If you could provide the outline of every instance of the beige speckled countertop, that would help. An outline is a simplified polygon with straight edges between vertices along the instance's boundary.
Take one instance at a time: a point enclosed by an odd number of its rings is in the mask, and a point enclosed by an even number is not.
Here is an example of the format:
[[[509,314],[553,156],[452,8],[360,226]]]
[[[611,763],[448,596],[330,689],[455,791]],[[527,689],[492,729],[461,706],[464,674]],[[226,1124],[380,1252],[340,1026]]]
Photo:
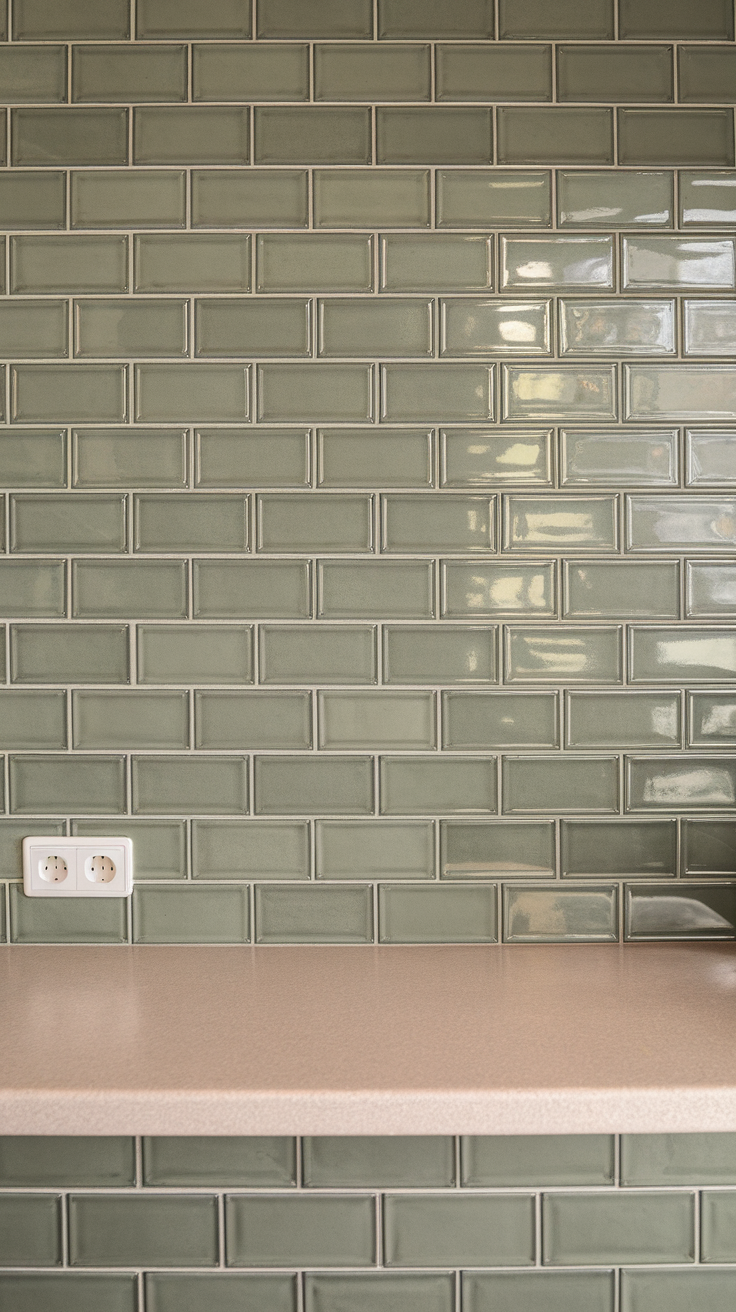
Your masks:
[[[209,947],[0,947],[0,1134],[364,1134],[641,1132],[736,1130],[736,945],[691,942],[613,946]]]

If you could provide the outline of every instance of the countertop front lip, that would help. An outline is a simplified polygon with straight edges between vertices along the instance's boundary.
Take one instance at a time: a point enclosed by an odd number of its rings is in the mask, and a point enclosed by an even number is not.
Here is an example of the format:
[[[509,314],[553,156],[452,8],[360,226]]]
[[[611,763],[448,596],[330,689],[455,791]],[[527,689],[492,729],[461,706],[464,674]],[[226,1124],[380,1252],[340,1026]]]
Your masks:
[[[150,946],[106,950],[98,946],[12,946],[0,948],[0,1134],[538,1134],[736,1131],[736,945],[722,942],[671,942],[621,945],[437,946],[267,946],[248,947]]]

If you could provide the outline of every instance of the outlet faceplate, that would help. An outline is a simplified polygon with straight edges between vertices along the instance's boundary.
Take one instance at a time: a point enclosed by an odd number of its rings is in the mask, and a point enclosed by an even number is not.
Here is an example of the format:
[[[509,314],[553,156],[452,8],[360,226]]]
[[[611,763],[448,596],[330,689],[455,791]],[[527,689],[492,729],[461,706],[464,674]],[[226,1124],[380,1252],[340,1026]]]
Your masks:
[[[133,859],[132,842],[129,838],[117,837],[69,838],[34,836],[23,839],[23,868],[24,892],[31,897],[126,897],[132,893],[133,877]]]

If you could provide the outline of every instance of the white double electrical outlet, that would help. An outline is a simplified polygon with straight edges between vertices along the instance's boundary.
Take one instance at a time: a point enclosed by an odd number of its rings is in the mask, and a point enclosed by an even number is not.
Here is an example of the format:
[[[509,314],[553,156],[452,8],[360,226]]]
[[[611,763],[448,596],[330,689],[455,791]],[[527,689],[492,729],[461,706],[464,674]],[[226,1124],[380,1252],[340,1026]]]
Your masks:
[[[131,894],[133,882],[133,861],[132,842],[129,838],[115,837],[72,838],[34,836],[23,839],[23,866],[24,892],[30,897],[124,897]]]

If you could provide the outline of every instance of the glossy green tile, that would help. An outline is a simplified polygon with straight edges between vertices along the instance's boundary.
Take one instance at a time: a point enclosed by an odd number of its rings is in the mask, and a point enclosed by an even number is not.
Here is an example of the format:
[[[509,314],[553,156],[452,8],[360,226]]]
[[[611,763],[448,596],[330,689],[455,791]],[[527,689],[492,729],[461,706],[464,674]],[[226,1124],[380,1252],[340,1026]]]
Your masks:
[[[447,356],[465,356],[518,353],[531,354],[549,354],[551,349],[551,302],[525,302],[462,300],[447,299],[441,301],[441,354]]]
[[[237,422],[249,417],[250,397],[250,370],[248,366],[231,365],[189,364],[183,365],[136,365],[136,418],[144,422],[203,422],[212,421]]]
[[[618,169],[614,172],[562,171],[558,172],[558,202],[559,222],[561,227],[609,227],[614,224],[625,227],[642,226],[671,226],[673,222],[673,174],[664,172],[626,171]]]
[[[694,683],[728,681],[736,675],[736,635],[730,629],[658,628],[641,626],[630,630],[631,681],[670,681]]]
[[[493,366],[452,364],[398,365],[382,366],[382,402],[381,417],[391,422],[431,420],[443,422],[483,421],[494,418]]]
[[[195,714],[196,718],[195,745],[200,748],[271,748],[290,749],[309,748],[312,744],[310,699],[308,693],[263,693],[197,692],[195,696]]]
[[[185,173],[176,170],[160,171],[151,169],[134,171],[76,172],[71,175],[71,228],[143,227],[158,228],[183,227],[185,219]]]
[[[26,430],[21,433],[3,433],[0,437],[0,485],[11,487],[63,487],[66,483],[66,433],[59,430]]]
[[[684,819],[682,823],[685,872],[691,874],[733,874],[736,870],[736,826],[727,821],[701,821]]]
[[[496,809],[496,761],[492,758],[428,758],[408,757],[383,757],[380,763],[380,809],[382,814],[401,814],[432,815],[438,813],[460,814],[465,813],[494,813]]]
[[[733,1220],[736,1213],[736,1194],[729,1192],[711,1193],[707,1191],[702,1194],[701,1236],[702,1250],[702,1260],[706,1262],[726,1262],[732,1260],[734,1251],[733,1230]]]
[[[677,821],[671,820],[642,822],[632,821],[598,822],[562,820],[561,825],[561,873],[563,877],[596,876],[674,876],[678,873],[677,842]]]
[[[252,630],[247,626],[218,625],[209,627],[202,625],[191,626],[177,625],[159,626],[143,625],[138,628],[138,681],[143,683],[249,683],[252,679]]]
[[[61,1245],[61,1199],[52,1195],[17,1194],[4,1197],[0,1202],[0,1215],[3,1233],[2,1266],[60,1266],[62,1262]]]
[[[682,733],[680,697],[678,693],[635,693],[628,690],[620,693],[569,693],[567,697],[566,720],[566,746],[577,748],[613,747],[676,748],[680,746]]]
[[[127,374],[124,367],[96,365],[18,365],[11,368],[12,408],[11,417],[13,421],[22,423],[107,422],[121,422],[127,418],[126,385]]]
[[[349,45],[329,44],[315,46],[315,100],[320,101],[425,101],[430,99],[430,72],[431,50],[428,45]]]
[[[73,617],[92,618],[104,618],[134,616],[142,618],[187,618],[187,567],[184,561],[76,561],[72,562]]]
[[[194,618],[308,618],[311,612],[310,566],[306,561],[276,561],[202,560],[193,562],[194,598]]]
[[[495,168],[491,171],[455,169],[437,172],[437,226],[441,228],[464,227],[474,228],[501,227],[507,225],[526,227],[548,227],[551,221],[550,175],[546,172],[505,171]],[[489,48],[488,54],[497,54],[493,48]]]
[[[384,680],[391,683],[492,683],[497,681],[496,628],[491,626],[477,628],[466,626],[434,628],[425,626],[392,626],[384,630]]]
[[[24,837],[36,835],[49,836],[60,836],[65,833],[65,824],[44,819],[32,820],[28,819],[20,820],[0,820],[0,873],[4,879],[19,879],[22,871],[22,841]]]
[[[734,1295],[734,1275],[730,1270],[717,1270],[689,1270],[652,1272],[644,1270],[622,1271],[622,1312],[687,1312],[693,1306],[706,1306],[714,1312],[727,1312]]]
[[[260,631],[260,680],[265,683],[374,683],[376,679],[376,631],[374,627],[280,626],[263,625]]]
[[[329,365],[321,363],[317,365],[275,364],[257,366],[258,390],[258,419],[267,422],[320,421],[359,422],[373,419],[373,366],[366,364],[339,364]]]
[[[554,563],[549,561],[536,564],[483,564],[476,562],[459,562],[447,561],[442,564],[442,615],[451,618],[494,616],[503,614],[554,617],[556,613],[556,575]]]
[[[130,837],[134,845],[136,882],[145,879],[182,879],[186,873],[186,838],[184,822],[172,821],[155,821],[115,818],[114,828],[117,835]],[[110,830],[110,821],[72,821],[72,833],[88,836],[106,836]]]
[[[70,235],[19,236],[10,239],[11,266],[10,289],[15,292],[121,292],[128,290],[128,244],[125,236],[84,236]],[[19,226],[16,215],[12,220],[14,226]]]
[[[94,0],[16,0],[13,17],[13,35],[16,40],[77,39],[120,39],[129,37],[129,11],[126,0],[110,0],[102,7]]]
[[[643,1263],[692,1262],[694,1258],[693,1196],[688,1194],[617,1193],[547,1195],[543,1200],[543,1260],[550,1265],[602,1265],[608,1263]]]
[[[387,560],[355,563],[337,560],[318,562],[318,614],[320,618],[430,618],[434,615],[433,568],[431,562],[391,561]]]
[[[613,131],[612,110],[602,108],[588,109],[512,107],[503,107],[498,109],[498,162],[504,164],[560,164],[564,163],[597,164],[613,163]]]
[[[715,498],[678,497],[660,498],[633,495],[627,498],[628,508],[627,548],[636,550],[659,551],[676,550],[699,551],[730,549],[736,537],[736,524],[734,520],[734,505],[731,500],[721,501]]]
[[[363,552],[373,550],[372,497],[321,495],[312,493],[301,497],[294,495],[265,495],[258,498],[259,528],[257,549],[270,552],[323,551],[342,551]],[[220,495],[216,500],[221,505],[223,499]]]
[[[437,47],[437,97],[439,101],[468,100],[493,101],[537,100],[546,101],[552,99],[552,73],[551,50],[550,46],[519,45],[452,45]]]
[[[311,352],[311,303],[305,300],[265,299],[255,300],[199,300],[195,311],[196,355],[201,356],[309,356]]]
[[[316,823],[316,878],[321,879],[368,879],[382,877],[405,879],[430,879],[434,872],[434,843],[431,823],[396,823],[371,820],[365,823],[329,821]]]
[[[208,236],[198,234],[141,235],[134,237],[135,291],[237,292],[250,290],[250,237],[246,234],[215,234]]]
[[[673,100],[673,59],[672,48],[667,46],[627,45],[560,46],[557,51],[557,99],[563,101],[653,101],[663,103]]]
[[[125,758],[98,755],[40,756],[12,756],[9,761],[10,783],[10,810],[17,814],[64,814],[74,810],[84,814],[122,814],[125,809]]]
[[[433,352],[433,306],[431,301],[414,298],[410,300],[359,300],[347,301],[332,299],[319,302],[318,335],[318,354],[324,356],[431,356]]]
[[[182,430],[142,429],[76,430],[72,435],[73,461],[72,486],[82,488],[91,488],[156,486],[183,488],[187,483],[187,432]]]
[[[606,1185],[614,1182],[614,1137],[606,1134],[567,1135],[462,1136],[462,1185],[493,1187],[505,1186],[574,1185]]]
[[[580,431],[563,431],[560,440],[563,485],[649,485],[678,486],[678,435],[676,430],[625,432],[617,429],[602,432]]]
[[[374,1200],[369,1196],[280,1196],[248,1197],[229,1196],[225,1199],[227,1266],[255,1266],[259,1267],[314,1264],[324,1267],[369,1266],[375,1262],[375,1233]]]
[[[426,228],[430,226],[430,175],[426,170],[412,169],[391,170],[372,169],[346,172],[340,171],[316,170],[314,176],[314,221],[317,228],[347,227]]]
[[[564,497],[510,495],[504,498],[504,549],[509,550],[535,551],[555,549],[569,551],[597,549],[604,552],[615,550],[617,545],[617,513],[618,499],[614,496]]]
[[[4,225],[20,228],[41,228],[60,229],[65,226],[65,212],[66,178],[63,172],[42,172],[20,171],[14,173],[6,171],[0,179],[0,212]]]
[[[68,315],[67,303],[62,301],[49,302],[6,302],[0,306],[0,351],[6,359],[55,357],[63,358],[68,355],[67,325]]]
[[[17,1312],[33,1312],[34,1308],[42,1307],[48,1312],[92,1312],[102,1304],[108,1312],[133,1312],[136,1298],[136,1276],[127,1273],[119,1275],[69,1274],[27,1274],[0,1276],[0,1298]]]
[[[0,616],[7,617],[42,618],[63,618],[66,613],[66,569],[64,561],[43,561],[9,560],[0,562]]]
[[[614,942],[618,940],[617,886],[601,886],[597,888],[563,889],[516,887],[512,886],[504,887],[504,917],[503,940],[508,943],[579,942]]]
[[[256,240],[257,274],[257,291],[371,291],[373,286],[373,239],[366,235],[279,234],[259,234]]]
[[[629,941],[654,938],[700,938],[733,939],[736,935],[736,892],[731,886],[682,883],[662,889],[660,885],[634,885],[627,888],[626,903],[626,937]]]
[[[442,695],[443,731],[443,747],[452,750],[494,749],[508,747],[554,748],[559,746],[558,699],[554,693],[527,694],[447,692]]]
[[[150,38],[183,37],[188,38],[248,38],[251,34],[251,12],[246,0],[216,0],[208,5],[204,14],[198,0],[140,0],[137,12],[137,37]]]
[[[10,46],[0,49],[0,78],[9,103],[62,103],[66,100],[67,70],[66,50],[61,46]]]
[[[159,495],[143,495],[135,497],[134,550],[151,552],[194,551],[241,552],[247,550],[249,545],[248,512],[248,499],[244,497],[199,494],[178,496],[174,494]]]
[[[694,756],[683,755],[679,757],[640,758],[634,757],[627,758],[626,771],[627,809],[649,811],[695,810],[732,808],[736,797],[736,760],[732,757]]]
[[[129,678],[128,661],[128,630],[125,626],[73,624],[48,626],[18,625],[11,628],[11,681],[18,683],[96,682],[107,683],[127,683]]]
[[[65,107],[58,109],[21,109],[12,111],[12,163],[20,166],[47,165],[119,165],[128,163],[127,124],[127,111],[123,109],[86,109]]]
[[[144,1168],[143,1175],[145,1185],[179,1186],[256,1187],[268,1186],[281,1187],[295,1185],[295,1141],[289,1137],[232,1136],[228,1137],[152,1137],[143,1139]]]
[[[736,301],[684,301],[685,355],[733,356],[736,351]]]
[[[552,484],[552,432],[516,432],[512,435],[499,436],[494,430],[456,429],[441,432],[441,481],[444,486],[502,486],[506,484]]]
[[[732,116],[728,110],[649,110],[629,109],[618,111],[618,157],[620,163],[629,165],[688,164],[734,165],[734,140]]]
[[[549,1272],[499,1273],[488,1275],[464,1273],[462,1277],[463,1305],[469,1312],[524,1312],[611,1312],[614,1297],[613,1274],[609,1272]]]
[[[405,552],[485,552],[495,550],[494,517],[495,499],[486,497],[459,497],[446,494],[440,497],[430,496],[387,496],[383,498],[383,550]]]
[[[440,873],[442,878],[460,878],[496,876],[502,872],[515,876],[553,876],[555,867],[555,835],[553,822],[530,823],[511,821],[496,821],[488,823],[446,820],[440,823],[441,836]]]
[[[370,111],[366,109],[341,109],[311,106],[302,108],[256,108],[254,112],[255,124],[255,148],[254,159],[257,164],[369,164],[371,160],[371,130]]]
[[[320,487],[419,487],[430,486],[433,481],[432,450],[432,431],[416,429],[386,429],[376,432],[370,429],[328,429],[318,431],[318,458],[317,481]]]
[[[381,239],[381,291],[486,291],[492,287],[492,238],[477,236],[453,236],[431,234],[416,236],[389,236]]]
[[[356,1275],[343,1276],[306,1274],[305,1279],[306,1309],[310,1312],[376,1312],[388,1303],[395,1312],[449,1312],[453,1305],[453,1278],[450,1274],[428,1275],[391,1275],[386,1272],[373,1275]]]
[[[577,628],[557,628],[548,626],[543,628],[521,627],[507,627],[505,659],[507,682],[578,682],[607,684],[622,682],[622,631],[620,627],[608,626]]]
[[[26,494],[11,497],[10,542],[11,551],[23,552],[78,551],[88,553],[120,553],[126,548],[126,498],[122,496],[63,496]]]
[[[72,101],[80,101],[129,103],[133,101],[184,101],[187,97],[187,49],[183,45],[138,44],[134,46],[82,45],[74,47],[72,55]]]
[[[420,1197],[390,1195],[384,1199],[384,1227],[385,1263],[389,1266],[505,1266],[527,1266],[533,1264],[533,1199],[531,1195],[519,1194],[476,1196],[457,1195],[447,1197]]]
[[[678,52],[678,88],[680,101],[688,103],[731,102],[736,67],[733,49],[726,46],[682,46]]]
[[[267,0],[261,0],[258,12],[257,34],[259,38],[342,38],[370,38],[373,34],[372,9],[370,0],[326,0]]]
[[[249,941],[248,887],[229,887],[181,886],[136,888],[133,895],[133,942],[138,943],[190,943],[237,944]],[[206,1183],[200,1179],[190,1183]],[[218,1185],[225,1182],[218,1178]]]
[[[379,108],[376,112],[376,154],[378,164],[444,164],[448,163],[489,164],[493,162],[492,116],[490,109],[456,108]]]
[[[613,5],[610,0],[558,0],[552,11],[543,0],[501,0],[499,34],[503,38],[541,38],[564,39],[577,38],[590,39],[611,38],[614,34]]]
[[[209,1275],[156,1273],[145,1275],[146,1305],[150,1312],[200,1312],[203,1297],[210,1312],[295,1312],[297,1304],[296,1275],[239,1275],[232,1273],[221,1273]]]
[[[73,730],[73,747],[78,748],[185,748],[189,747],[188,701],[187,694],[182,692],[88,692],[79,690],[72,695]]]
[[[476,886],[446,885],[432,888],[382,885],[379,890],[380,941],[384,943],[492,943],[496,941],[496,885],[481,884]]]
[[[255,758],[255,812],[260,815],[319,814],[349,814],[364,815],[373,813],[373,763],[370,757],[348,756],[336,758],[272,756]],[[287,909],[290,894],[286,894]]]
[[[255,45],[229,44],[225,45],[196,45],[193,49],[193,100],[198,101],[240,101],[257,100],[304,101],[309,99],[309,48],[305,45],[259,44]],[[243,2],[243,14],[247,6]]]
[[[680,176],[680,201],[681,221],[684,226],[731,226],[736,216],[736,176],[731,172],[712,171],[699,173],[683,171]]]
[[[202,821],[192,823],[192,855],[193,875],[195,879],[235,879],[259,877],[269,880],[280,879],[307,879],[309,875],[309,836],[307,824],[301,822],[271,823],[232,821]]]
[[[620,35],[639,38],[662,37],[666,38],[727,39],[733,38],[733,14],[728,0],[706,0],[695,12],[687,0],[671,0],[664,12],[656,0],[621,0],[620,19]]]
[[[373,942],[372,895],[370,887],[334,888],[320,887],[280,888],[265,884],[257,887],[255,894],[255,910],[257,927],[256,942],[260,944],[295,943],[343,943],[364,944]],[[256,1265],[270,1265],[270,1261],[261,1261]],[[275,1266],[283,1263],[274,1261]]]
[[[686,567],[686,613],[688,617],[705,618],[719,618],[733,613],[734,602],[736,598],[736,570],[733,565],[724,561],[703,563],[690,561]]]
[[[20,884],[11,884],[10,890],[11,931],[10,942],[20,944],[76,944],[119,945],[128,943],[126,900],[116,898],[103,901],[72,899],[60,901],[25,897]]]
[[[513,420],[538,419],[547,421],[595,418],[604,420],[616,418],[617,408],[616,383],[616,366],[603,366],[574,370],[569,366],[562,366],[555,369],[531,365],[504,365],[503,419]],[[637,417],[633,410],[627,417]]]
[[[195,483],[200,487],[222,487],[281,486],[304,487],[309,485],[309,432],[302,429],[227,430],[203,429],[196,433]]]
[[[132,809],[135,814],[155,814],[161,812],[173,814],[246,814],[248,807],[248,763],[246,758],[234,756],[180,757],[171,756],[163,757],[146,756],[132,758]]]
[[[650,288],[672,288],[733,289],[736,284],[736,266],[734,242],[730,239],[703,240],[691,237],[662,236],[658,237],[633,236],[624,238],[622,244],[622,285],[635,290]]]
[[[138,1195],[72,1195],[69,1200],[70,1232],[70,1257],[72,1266],[214,1266],[217,1262],[216,1226],[216,1199],[207,1195]]]
[[[429,749],[436,746],[434,698],[431,693],[365,692],[360,693],[327,692],[318,694],[319,747],[328,749],[383,748]]]
[[[118,1186],[129,1186],[135,1183],[134,1141],[131,1137],[5,1136],[0,1141],[0,1176],[3,1186],[19,1187]]]
[[[64,749],[67,745],[66,718],[66,699],[63,691],[44,691],[0,690],[0,745],[2,749],[38,750],[45,749]]]
[[[560,342],[562,355],[595,354],[634,355],[674,355],[676,350],[675,335],[675,301],[645,301],[620,298],[614,301],[563,301],[560,305]]]
[[[688,739],[689,745],[699,747],[714,747],[736,745],[736,703],[730,693],[691,693],[688,697],[688,716],[689,722]]]
[[[212,170],[202,171],[194,170],[192,174],[192,227],[197,228],[217,227],[240,228],[244,226],[306,227],[308,214],[307,195],[307,172],[292,170],[254,170],[242,171]]]
[[[644,1185],[663,1186],[698,1184],[705,1182],[713,1184],[728,1184],[736,1182],[736,1136],[729,1133],[692,1133],[688,1134],[641,1134],[623,1135],[621,1139],[621,1178],[623,1184],[638,1186]]]
[[[422,36],[438,39],[451,38],[492,37],[494,33],[493,6],[489,0],[467,0],[460,11],[450,0],[430,0],[429,5],[418,0],[379,0],[378,38],[406,38]]]
[[[187,349],[187,302],[169,300],[155,301],[151,300],[135,302],[94,300],[76,302],[74,308],[75,334],[75,354],[80,357],[161,356],[185,356]]]
[[[584,812],[589,811],[616,812],[618,808],[618,761],[613,756],[526,757],[505,757],[503,764],[503,811],[508,814],[545,811]]]
[[[562,290],[584,287],[601,290],[612,289],[614,284],[612,238],[608,236],[575,237],[571,236],[529,237],[501,237],[500,255],[501,263],[501,287],[506,288],[546,288]]]

